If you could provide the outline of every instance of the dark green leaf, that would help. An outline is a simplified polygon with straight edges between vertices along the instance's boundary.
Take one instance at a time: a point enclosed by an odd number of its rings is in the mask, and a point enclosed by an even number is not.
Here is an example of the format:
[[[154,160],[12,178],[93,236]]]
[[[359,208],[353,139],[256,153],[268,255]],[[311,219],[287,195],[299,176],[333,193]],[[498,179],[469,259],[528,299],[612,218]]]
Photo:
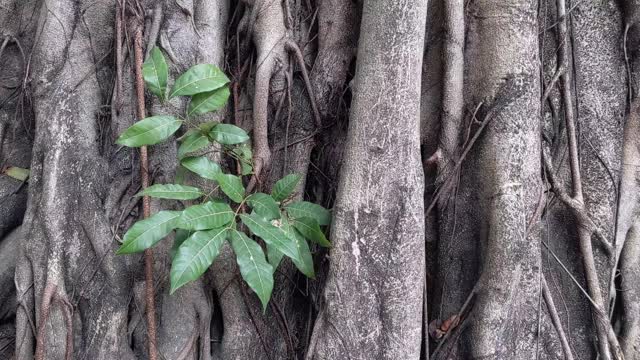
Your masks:
[[[167,87],[168,69],[165,59],[161,51],[156,47],[154,47],[151,52],[150,56],[144,63],[142,69],[144,81],[150,91],[155,95],[163,99],[165,96]]]
[[[220,186],[221,190],[232,200],[237,203],[241,203],[244,198],[245,190],[241,179],[237,176],[229,174],[218,173],[215,180],[217,181]]]
[[[300,217],[292,221],[293,226],[305,237],[310,240],[324,247],[330,247],[331,243],[327,240],[318,223],[315,219],[307,217]]]
[[[290,174],[276,182],[271,192],[272,197],[277,201],[282,201],[288,198],[295,189],[301,177],[299,174]]]
[[[175,233],[174,242],[172,247],[170,250],[169,255],[170,253],[170,257],[172,260],[177,252],[177,251],[181,244],[190,236],[191,236],[192,232],[187,230],[181,229],[176,229]]]
[[[242,129],[236,126],[228,124],[217,124],[211,131],[209,135],[214,140],[222,144],[226,145],[230,145],[242,143],[250,139],[246,132]]]
[[[188,157],[181,160],[181,165],[193,172],[204,178],[212,180],[216,180],[217,175],[221,173],[221,167],[216,163],[203,156],[197,157]]]
[[[267,244],[267,256],[269,264],[271,264],[273,268],[273,272],[275,272],[281,261],[284,255],[283,253],[277,250],[274,246]]]
[[[181,200],[191,200],[196,199],[204,195],[200,189],[195,187],[175,184],[157,184],[147,188],[136,195],[141,196],[146,195],[157,198]]]
[[[263,310],[265,310],[272,293],[273,287],[273,268],[266,260],[264,254],[260,245],[253,241],[244,234],[236,230],[230,230],[231,233],[230,240],[231,245],[235,253],[242,277],[260,299],[263,306]]]
[[[191,100],[187,112],[188,116],[193,116],[215,111],[223,107],[226,103],[230,94],[228,86],[224,86],[224,87],[211,91],[194,95]]]
[[[290,224],[288,219],[283,218],[281,222],[282,224],[281,228],[289,238],[295,241],[298,254],[298,258],[292,258],[294,265],[305,275],[310,278],[314,278],[315,276],[312,256],[307,242],[302,235],[296,231],[296,229]]]
[[[254,214],[250,215],[242,214],[240,216],[244,224],[250,229],[252,233],[263,239],[266,243],[271,245],[292,259],[300,260],[298,250],[295,241],[287,236],[282,229],[273,225]]]
[[[30,170],[28,169],[21,168],[19,167],[11,166],[9,167],[8,167],[3,170],[3,174],[4,174],[10,177],[23,182],[27,180],[30,174]]]
[[[227,84],[229,80],[225,74],[216,66],[209,64],[200,64],[192,67],[177,79],[171,91],[170,98],[177,96],[189,95],[193,95],[218,89]]]
[[[180,211],[160,211],[147,219],[136,222],[125,234],[123,238],[123,243],[116,254],[128,254],[142,251],[151,247],[172,231],[177,225],[181,215]]]
[[[235,147],[232,151],[232,153],[236,159],[240,162],[242,170],[242,175],[247,175],[251,174],[253,170],[252,161],[252,151],[248,144],[244,143]]]
[[[196,130],[184,138],[178,150],[178,157],[181,158],[185,156],[188,153],[197,151],[207,146],[210,142],[208,136],[197,130]]]
[[[178,227],[187,230],[205,230],[218,228],[226,225],[234,219],[234,213],[227,204],[215,202],[208,202],[200,205],[194,205],[186,208],[182,213]]]
[[[180,128],[182,121],[172,116],[152,116],[139,121],[124,131],[116,141],[118,144],[130,147],[138,147],[146,145],[154,145],[168,138]]]
[[[179,248],[173,260],[170,275],[171,288],[170,294],[185,284],[198,278],[207,270],[219,253],[219,251],[227,235],[228,228],[219,228],[214,230],[204,231],[198,231],[194,233],[188,238],[184,242]]]
[[[329,225],[331,218],[330,212],[326,209],[319,205],[304,201],[300,201],[287,205],[285,208],[288,214],[293,218],[307,217],[315,219],[319,225]]]
[[[250,207],[254,210],[254,212],[262,217],[266,220],[271,220],[280,218],[280,211],[278,205],[271,196],[263,193],[254,193],[247,198],[247,202]]]

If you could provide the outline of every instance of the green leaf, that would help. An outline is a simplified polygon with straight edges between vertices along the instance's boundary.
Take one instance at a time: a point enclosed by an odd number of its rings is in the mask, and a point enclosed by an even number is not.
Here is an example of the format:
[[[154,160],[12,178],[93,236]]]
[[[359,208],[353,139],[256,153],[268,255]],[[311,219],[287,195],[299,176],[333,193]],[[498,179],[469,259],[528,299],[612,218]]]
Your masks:
[[[166,236],[176,227],[182,213],[178,211],[161,211],[148,218],[137,222],[124,234],[123,243],[116,254],[128,254],[142,251],[149,248]]]
[[[243,233],[236,230],[230,230],[231,233],[230,240],[231,245],[235,253],[240,272],[243,278],[260,299],[263,306],[263,311],[265,310],[272,293],[274,280],[273,279],[273,268],[266,260],[264,254],[260,245],[250,239]]]
[[[272,266],[273,268],[273,272],[275,272],[281,261],[284,255],[283,253],[277,250],[274,246],[267,244],[267,257],[268,261]]]
[[[211,131],[209,135],[214,140],[222,144],[226,145],[230,145],[242,143],[250,139],[246,132],[242,129],[234,125],[228,124],[217,124]]]
[[[182,121],[172,116],[166,116],[152,116],[139,121],[124,131],[116,141],[116,143],[122,145],[130,147],[138,147],[146,145],[154,145],[168,138],[180,128]]]
[[[315,219],[307,217],[302,217],[293,220],[292,225],[305,237],[321,246],[326,247],[330,247],[331,243],[326,238],[318,223]]]
[[[150,91],[161,99],[164,99],[166,94],[168,74],[168,67],[162,52],[156,47],[154,47],[151,52],[150,56],[144,63],[142,69],[143,77],[146,85],[149,90]]]
[[[295,189],[301,177],[299,174],[290,174],[277,181],[272,189],[271,194],[273,198],[277,201],[282,201],[288,198]]]
[[[331,216],[330,212],[326,209],[319,205],[304,201],[300,201],[287,205],[285,208],[287,212],[292,218],[309,217],[315,219],[319,225],[329,225],[331,220]]]
[[[219,228],[214,230],[204,231],[198,231],[194,233],[188,238],[184,242],[179,248],[173,260],[170,275],[171,288],[170,292],[171,294],[176,290],[187,283],[197,279],[207,270],[214,260],[217,257],[227,235],[228,228]]]
[[[266,243],[271,245],[292,259],[300,260],[298,250],[295,241],[287,236],[282,229],[273,225],[254,214],[251,215],[241,214],[240,217],[245,225],[250,229],[252,233],[263,239]]]
[[[216,163],[203,156],[196,157],[188,157],[181,160],[181,165],[193,172],[204,178],[212,180],[216,180],[218,174],[221,174],[221,170],[220,166]]]
[[[205,230],[218,228],[223,226],[232,221],[234,217],[234,213],[231,208],[227,204],[216,202],[209,202],[199,205],[194,205],[186,208],[182,213],[178,226],[180,228],[188,230]]]
[[[241,179],[237,176],[229,174],[218,173],[215,180],[217,181],[220,186],[221,190],[232,200],[237,203],[241,203],[244,198],[245,190]]]
[[[251,174],[253,170],[252,161],[252,151],[248,144],[244,143],[235,147],[232,151],[232,155],[240,162],[242,170],[241,172],[242,176]]]
[[[146,195],[157,198],[181,200],[191,200],[196,199],[204,195],[204,194],[199,188],[190,186],[171,184],[157,184],[149,187],[137,194],[136,196],[142,196]]]
[[[181,158],[185,156],[188,153],[197,151],[207,146],[210,142],[208,136],[197,130],[192,133],[186,136],[183,140],[178,150],[178,157]]]
[[[225,74],[216,66],[209,64],[200,64],[192,67],[179,77],[174,84],[169,97],[172,98],[176,96],[193,95],[218,89],[229,83],[229,80]]]
[[[198,125],[198,130],[199,128],[201,132],[208,135],[213,128],[214,127],[220,123],[217,121],[211,121],[209,122],[205,122]]]
[[[177,252],[177,251],[181,244],[190,236],[191,236],[192,232],[187,230],[181,229],[176,229],[174,238],[174,242],[172,247],[170,250],[169,255],[170,253],[170,257],[172,260]]]
[[[6,168],[1,172],[4,174],[10,177],[23,182],[27,180],[30,174],[30,170],[28,169],[21,168],[19,167],[11,166]]]
[[[187,112],[188,116],[193,116],[215,111],[223,107],[226,103],[230,94],[228,86],[224,86],[224,87],[211,91],[194,95],[191,100]]]
[[[312,256],[307,242],[302,235],[299,234],[293,226],[289,222],[286,218],[282,220],[282,229],[289,238],[295,241],[298,254],[298,258],[291,258],[295,266],[305,275],[310,278],[314,278],[315,275]]]
[[[247,198],[247,202],[249,206],[253,209],[255,213],[261,216],[266,220],[271,220],[280,218],[280,211],[278,205],[272,197],[266,194],[262,193],[254,193]]]

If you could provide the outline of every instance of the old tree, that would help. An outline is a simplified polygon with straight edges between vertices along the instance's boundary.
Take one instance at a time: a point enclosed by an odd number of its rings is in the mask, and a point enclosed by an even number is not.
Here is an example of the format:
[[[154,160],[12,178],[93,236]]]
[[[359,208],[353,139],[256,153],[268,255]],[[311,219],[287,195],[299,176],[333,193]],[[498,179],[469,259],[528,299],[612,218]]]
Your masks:
[[[640,1],[634,0],[102,0],[0,0],[0,359],[421,359],[640,359],[640,101]],[[230,77],[231,98],[225,109],[197,119],[235,124],[251,134],[255,175],[248,186],[265,190],[287,173],[303,175],[295,196],[332,208],[331,249],[312,247],[316,277],[308,280],[287,260],[277,269],[272,300],[264,313],[254,293],[240,279],[234,253],[226,246],[203,277],[169,295],[169,268],[173,234],[153,248],[153,257],[115,255],[122,235],[143,213],[137,193],[141,186],[140,151],[114,144],[116,137],[140,118],[140,104],[153,116],[186,108],[186,101],[159,102],[148,93],[144,102],[135,81],[141,59],[155,46],[165,54],[172,78],[199,63],[217,64]],[[181,174],[176,158],[178,135],[148,151],[148,174],[152,183],[171,183]],[[181,208],[180,202],[153,200],[150,211]],[[200,152],[225,166],[232,164],[213,147]],[[150,260],[153,282],[145,283],[145,259]],[[186,174],[186,184],[200,181]]]

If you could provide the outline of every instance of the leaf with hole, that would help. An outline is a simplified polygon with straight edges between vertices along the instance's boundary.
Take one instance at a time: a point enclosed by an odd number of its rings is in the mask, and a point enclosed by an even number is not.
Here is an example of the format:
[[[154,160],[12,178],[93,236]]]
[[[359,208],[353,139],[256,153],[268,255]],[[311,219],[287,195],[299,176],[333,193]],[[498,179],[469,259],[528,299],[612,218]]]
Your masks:
[[[272,189],[271,194],[273,198],[277,201],[283,201],[288,198],[295,189],[297,185],[301,178],[300,174],[290,174],[277,181]]]
[[[321,246],[326,247],[331,247],[331,243],[326,238],[318,223],[314,218],[304,217],[300,217],[292,220],[292,225],[306,238],[316,243]]]
[[[206,134],[196,130],[184,137],[178,150],[178,157],[183,158],[186,154],[197,151],[205,147],[210,144],[209,138]]]
[[[237,203],[241,203],[244,198],[245,190],[240,177],[234,175],[228,174],[218,173],[215,180],[217,181],[222,191],[232,200]]]
[[[206,231],[198,231],[194,233],[182,243],[173,259],[171,268],[170,277],[171,287],[170,294],[179,288],[189,282],[197,279],[207,270],[217,256],[227,236],[228,228],[224,227]]]
[[[234,219],[234,213],[231,208],[227,204],[216,202],[208,202],[203,204],[190,206],[183,210],[182,215],[178,224],[178,228],[189,230],[206,230],[218,228],[226,225]]]
[[[162,99],[164,99],[166,94],[168,74],[168,67],[162,52],[156,47],[154,47],[151,52],[150,56],[144,63],[142,67],[143,78],[146,85],[150,92]]]
[[[304,201],[298,201],[300,202],[295,202],[288,205],[285,208],[288,214],[293,218],[308,217],[316,220],[318,224],[324,226],[329,224],[331,220],[331,215],[329,211],[321,206],[316,204]]]
[[[278,205],[272,197],[266,194],[262,193],[255,193],[247,197],[247,203],[253,210],[256,214],[260,216],[266,220],[271,220],[280,218],[280,211]]]
[[[189,104],[187,112],[188,116],[194,116],[218,110],[226,104],[230,94],[228,86],[224,86],[224,87],[214,90],[194,95]]]
[[[137,222],[124,234],[122,246],[118,249],[117,254],[128,254],[142,251],[151,247],[175,229],[181,216],[181,211],[161,211],[148,218]]]
[[[8,167],[7,167],[1,172],[4,174],[10,177],[23,182],[27,180],[28,179],[30,174],[30,170],[28,169],[12,166]]]
[[[273,267],[266,261],[264,253],[259,244],[252,240],[243,233],[236,230],[230,230],[230,242],[236,256],[236,258],[242,277],[259,298],[263,306],[263,311],[265,310],[272,293],[274,280],[273,279]]]
[[[173,134],[180,128],[182,121],[175,118],[176,117],[163,115],[161,116],[156,116],[148,117],[135,123],[121,134],[115,143],[130,147],[138,147],[146,145],[153,145],[165,140]]]
[[[269,222],[254,214],[249,215],[241,214],[240,217],[243,223],[250,229],[252,233],[261,238],[268,244],[273,246],[287,256],[293,259],[300,260],[298,250],[295,241],[287,236],[282,229],[273,225]]]
[[[228,77],[216,66],[209,64],[200,64],[194,66],[189,69],[177,79],[171,90],[170,98],[177,96],[188,96],[210,91],[218,89],[229,83]]]
[[[195,173],[204,178],[211,180],[216,180],[218,174],[221,174],[222,171],[218,163],[216,163],[203,156],[199,156],[197,157],[187,157],[181,160],[181,165],[187,169]]]
[[[146,195],[151,197],[164,199],[185,200],[190,200],[197,199],[205,194],[200,189],[195,187],[175,184],[155,184],[136,194],[136,196],[142,196]]]
[[[242,129],[234,125],[226,124],[219,124],[213,127],[209,135],[212,139],[222,144],[226,145],[230,145],[242,143],[250,139],[246,132]]]

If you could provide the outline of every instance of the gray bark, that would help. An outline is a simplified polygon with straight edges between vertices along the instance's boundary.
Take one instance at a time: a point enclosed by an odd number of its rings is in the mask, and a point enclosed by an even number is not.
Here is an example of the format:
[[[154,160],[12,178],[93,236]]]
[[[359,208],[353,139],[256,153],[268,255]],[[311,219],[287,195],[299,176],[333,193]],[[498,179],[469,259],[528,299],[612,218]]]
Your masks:
[[[420,1],[364,1],[362,31],[359,41],[357,67],[354,83],[354,98],[352,103],[348,136],[331,232],[333,245],[329,273],[324,292],[324,303],[314,330],[315,341],[310,348],[307,358],[328,359],[361,359],[368,358],[391,359],[416,359],[420,356],[422,302],[424,278],[424,237],[423,178],[419,148],[419,84],[416,80],[420,75],[427,5]],[[390,173],[397,174],[393,177],[383,176]]]

